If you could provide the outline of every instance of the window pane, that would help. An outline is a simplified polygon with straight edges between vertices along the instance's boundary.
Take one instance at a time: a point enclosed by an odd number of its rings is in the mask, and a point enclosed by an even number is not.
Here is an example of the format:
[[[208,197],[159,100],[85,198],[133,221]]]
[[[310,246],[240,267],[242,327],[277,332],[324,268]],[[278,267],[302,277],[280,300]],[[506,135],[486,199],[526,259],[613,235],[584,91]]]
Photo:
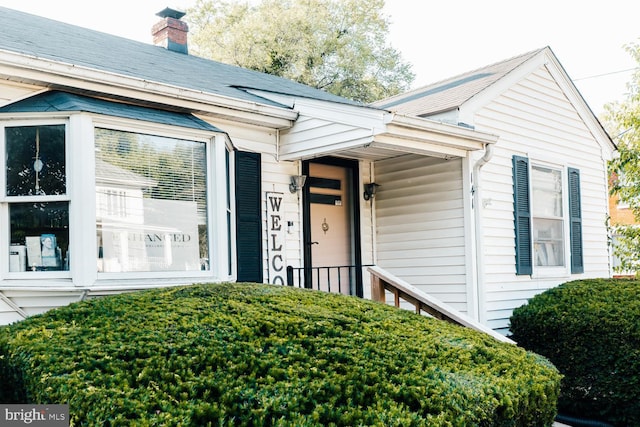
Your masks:
[[[532,219],[535,266],[564,266],[564,221],[563,217],[562,172],[558,170],[539,166],[532,166],[531,171],[532,185]]]
[[[9,205],[11,245],[10,250],[10,271],[21,271],[30,270],[34,271],[63,270],[69,270],[68,256],[69,242],[69,218],[67,202],[52,202],[50,203],[13,203]]]
[[[535,166],[532,169],[532,207],[534,216],[558,217],[562,217],[563,213],[562,208],[562,176],[561,171]]]
[[[533,218],[534,249],[535,258],[537,266],[564,266],[563,220],[556,220]]]
[[[7,196],[44,195],[60,195],[66,193],[65,165],[65,125],[51,125],[49,126],[35,126],[9,127],[5,128],[6,146],[6,164]]]
[[[110,272],[151,271],[194,271],[208,268],[207,187],[206,144],[198,142],[96,128],[96,190],[98,253],[98,271]]]

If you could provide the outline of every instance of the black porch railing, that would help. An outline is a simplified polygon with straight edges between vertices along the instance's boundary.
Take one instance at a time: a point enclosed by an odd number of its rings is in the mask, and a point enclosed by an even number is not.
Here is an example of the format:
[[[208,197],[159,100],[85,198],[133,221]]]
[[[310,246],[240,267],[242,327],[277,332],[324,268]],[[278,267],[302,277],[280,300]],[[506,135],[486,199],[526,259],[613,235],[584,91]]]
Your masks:
[[[344,266],[327,266],[307,268],[287,266],[287,285],[304,288],[313,289],[329,292],[358,296],[362,297],[362,269],[371,265],[348,265]]]

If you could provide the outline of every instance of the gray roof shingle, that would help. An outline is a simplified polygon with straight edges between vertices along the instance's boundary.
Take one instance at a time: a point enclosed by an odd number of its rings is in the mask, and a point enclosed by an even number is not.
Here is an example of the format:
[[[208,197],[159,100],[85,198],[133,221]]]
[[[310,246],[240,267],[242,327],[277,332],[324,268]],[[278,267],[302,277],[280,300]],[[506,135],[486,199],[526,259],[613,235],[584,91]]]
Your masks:
[[[4,50],[146,80],[268,105],[282,106],[242,89],[255,89],[282,94],[354,105],[361,105],[354,101],[283,78],[198,57],[175,52],[159,47],[29,14],[0,6],[0,50]]]
[[[392,97],[371,104],[379,108],[395,111],[401,114],[420,116],[425,116],[451,110],[460,106],[477,94],[490,86],[523,63],[537,54],[544,49],[538,49],[503,61],[468,72]]]
[[[87,112],[158,123],[208,131],[221,132],[218,128],[190,114],[174,112],[127,104],[120,103],[63,92],[55,91],[48,91],[5,106],[0,108],[0,113],[19,112],[48,112],[52,111],[69,112]]]

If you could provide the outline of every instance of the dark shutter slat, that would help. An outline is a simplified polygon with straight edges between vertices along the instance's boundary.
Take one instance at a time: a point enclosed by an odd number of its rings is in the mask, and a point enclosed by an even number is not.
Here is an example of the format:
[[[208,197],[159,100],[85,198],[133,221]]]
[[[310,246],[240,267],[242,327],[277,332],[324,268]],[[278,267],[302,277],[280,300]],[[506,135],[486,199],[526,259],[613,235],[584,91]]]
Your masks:
[[[236,206],[236,239],[237,277],[238,281],[262,283],[263,277],[261,211],[261,158],[259,153],[253,153],[237,151],[235,155],[235,184]]]
[[[580,188],[580,170],[573,168],[568,168],[569,205],[570,227],[571,274],[578,274],[584,272],[582,237],[581,199]]]
[[[515,230],[516,274],[521,275],[528,275],[532,274],[532,256],[531,233],[531,219],[530,204],[529,181],[529,162],[528,158],[519,156],[513,156],[513,179],[514,201],[514,222]]]

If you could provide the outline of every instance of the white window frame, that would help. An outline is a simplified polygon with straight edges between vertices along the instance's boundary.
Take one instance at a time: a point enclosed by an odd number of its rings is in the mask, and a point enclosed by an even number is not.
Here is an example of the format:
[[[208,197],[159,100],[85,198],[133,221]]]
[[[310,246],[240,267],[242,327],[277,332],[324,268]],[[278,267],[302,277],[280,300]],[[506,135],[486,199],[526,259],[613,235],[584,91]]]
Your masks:
[[[170,271],[148,272],[96,272],[98,282],[128,282],[154,279],[154,283],[162,283],[163,278],[170,281],[181,278],[188,278],[194,282],[215,280],[220,277],[221,265],[226,271],[226,254],[221,254],[217,248],[222,240],[226,247],[227,233],[220,234],[222,228],[216,225],[216,217],[225,217],[220,214],[215,214],[216,210],[225,209],[226,203],[217,202],[221,196],[218,184],[214,184],[220,174],[215,171],[224,171],[224,158],[213,154],[217,149],[218,144],[216,140],[219,133],[172,126],[154,123],[144,123],[126,119],[102,116],[93,116],[91,131],[92,153],[93,157],[91,160],[95,165],[95,129],[98,128],[194,141],[206,144],[207,178],[207,193],[209,264],[209,270],[201,271]],[[97,247],[96,237],[95,192],[95,175],[92,184],[93,221],[91,232],[95,238],[93,247]],[[97,253],[92,264],[95,268],[97,257]]]
[[[529,193],[531,196],[531,236],[532,272],[531,278],[567,278],[571,276],[571,268],[570,261],[571,257],[570,246],[570,221],[568,209],[569,205],[568,196],[568,165],[546,161],[542,161],[533,156],[529,156]],[[533,206],[533,192],[534,188],[533,169],[536,167],[548,169],[560,172],[562,181],[562,231],[563,247],[564,265],[560,266],[538,266],[535,261],[536,253],[535,249],[534,220],[535,218]]]
[[[114,289],[132,287],[155,287],[174,284],[180,279],[188,279],[190,283],[217,281],[228,278],[227,240],[231,239],[233,251],[235,246],[232,236],[228,236],[226,220],[222,222],[217,219],[226,218],[227,208],[224,192],[226,183],[221,181],[225,176],[224,150],[233,150],[227,135],[221,132],[194,129],[82,112],[29,113],[0,117],[0,163],[6,164],[5,127],[65,125],[65,152],[66,194],[52,196],[6,196],[6,173],[0,173],[0,282],[21,288],[69,289],[75,287],[101,289]],[[95,127],[202,142],[206,144],[207,178],[207,221],[210,268],[203,271],[97,273],[97,253],[87,248],[97,248],[96,228]],[[9,204],[31,201],[63,201],[69,203],[69,227],[70,267],[68,271],[9,272],[10,234]],[[233,276],[236,270],[235,261],[233,256]],[[233,165],[233,151],[230,152],[231,165]],[[230,184],[234,201],[233,180]],[[232,222],[232,234],[236,223]],[[234,212],[233,201],[230,208]]]
[[[226,275],[222,275],[228,280],[235,281],[237,272],[236,241],[236,211],[235,202],[236,198],[235,193],[235,157],[234,148],[229,138],[225,137],[225,161],[228,154],[228,164],[225,174],[226,185],[228,189],[230,201],[228,206],[226,206],[226,212],[230,219],[230,223],[227,228],[228,232],[232,234],[228,236],[228,246],[227,251],[229,259],[227,259],[227,266]]]
[[[73,224],[72,205],[73,182],[71,178],[73,174],[71,156],[73,145],[68,117],[34,116],[18,119],[0,119],[0,163],[3,167],[3,171],[0,175],[0,276],[1,280],[19,280],[30,285],[39,285],[41,280],[60,280],[68,282],[72,275],[72,269],[55,271],[35,271],[13,272],[9,271],[11,238],[9,231],[10,227],[9,208],[11,204],[35,202],[67,202],[69,211],[69,247],[77,231]],[[6,191],[6,134],[5,129],[9,127],[36,126],[47,126],[50,125],[65,125],[65,185],[66,191],[64,195],[26,196],[7,196]]]

